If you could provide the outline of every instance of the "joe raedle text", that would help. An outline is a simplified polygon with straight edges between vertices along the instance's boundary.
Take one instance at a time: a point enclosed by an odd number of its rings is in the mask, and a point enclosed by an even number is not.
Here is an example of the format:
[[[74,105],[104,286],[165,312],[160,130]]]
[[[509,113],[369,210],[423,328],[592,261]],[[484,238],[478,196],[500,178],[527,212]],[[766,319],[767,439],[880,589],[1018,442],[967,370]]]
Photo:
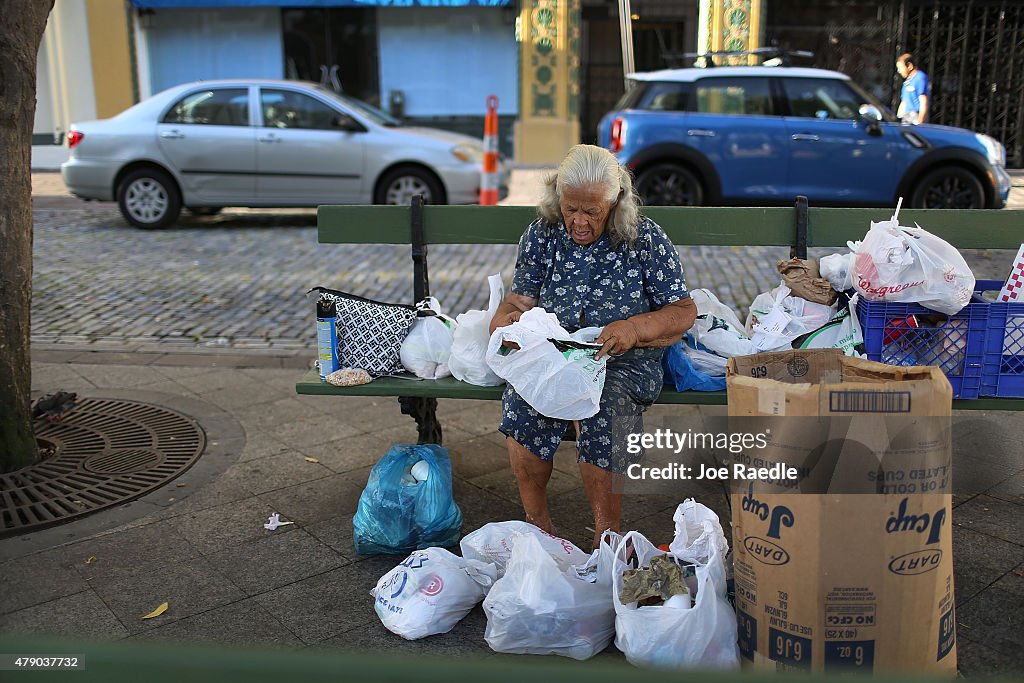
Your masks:
[[[784,462],[766,461],[760,457],[745,455],[747,451],[764,449],[769,445],[770,429],[757,432],[684,430],[677,431],[669,428],[660,428],[650,432],[629,433],[626,439],[626,451],[631,454],[638,454],[649,448],[681,456],[685,453],[695,455],[713,450],[728,452],[730,459],[743,460],[726,465],[719,461],[713,465],[697,462],[685,464],[679,462],[659,463],[655,466],[646,466],[633,462],[626,469],[627,478],[633,480],[722,481],[758,481],[775,483],[790,482],[795,485],[800,475],[799,469]]]
[[[796,481],[798,477],[798,468],[781,463],[775,463],[767,467],[755,467],[739,463],[735,463],[730,466],[710,466],[698,463],[692,466],[674,463],[658,467],[646,467],[634,462],[626,469],[626,476],[634,480],[719,480],[779,482],[785,480]]]

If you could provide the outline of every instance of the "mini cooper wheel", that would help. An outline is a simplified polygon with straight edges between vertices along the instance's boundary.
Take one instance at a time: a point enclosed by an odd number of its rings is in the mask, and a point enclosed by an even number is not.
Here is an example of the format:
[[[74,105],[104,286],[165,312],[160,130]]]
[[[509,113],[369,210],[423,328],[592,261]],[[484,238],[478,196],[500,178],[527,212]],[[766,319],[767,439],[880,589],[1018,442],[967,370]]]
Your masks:
[[[683,166],[672,163],[660,163],[642,172],[637,179],[637,191],[646,206],[701,206],[704,201],[704,193],[700,180],[689,170]]]
[[[957,166],[945,166],[931,171],[924,175],[915,185],[910,204],[914,208],[985,209],[985,194],[981,182],[972,172],[965,168]]]

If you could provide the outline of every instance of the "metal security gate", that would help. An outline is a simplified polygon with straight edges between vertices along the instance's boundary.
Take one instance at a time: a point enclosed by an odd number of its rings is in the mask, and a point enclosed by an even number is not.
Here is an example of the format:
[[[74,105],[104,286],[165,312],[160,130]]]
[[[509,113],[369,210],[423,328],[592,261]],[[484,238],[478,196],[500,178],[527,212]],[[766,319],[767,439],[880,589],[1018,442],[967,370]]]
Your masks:
[[[898,93],[894,63],[897,53],[899,6],[894,0],[881,0],[854,2],[847,0],[810,0],[796,4],[790,0],[766,0],[766,24],[763,45],[811,51],[815,56],[813,60],[795,59],[794,65],[809,66],[839,71],[849,75],[883,102],[890,102],[894,90]]]
[[[1008,167],[1024,167],[1024,4],[1018,1],[934,0],[930,2],[904,2],[898,21],[899,48],[910,48],[932,83],[932,122],[956,126],[988,134],[1002,142],[1007,149]]]
[[[1024,167],[1024,3],[1017,0],[881,0],[852,2],[848,0],[810,0],[796,4],[787,0],[766,0],[765,45],[781,45],[814,51],[813,66],[843,71],[896,110],[902,81],[894,70],[896,57],[910,51],[933,84],[929,122],[961,127],[991,135],[1006,145],[1008,167]]]
[[[582,0],[582,27],[580,84],[581,102],[580,108],[581,142],[596,143],[596,126],[603,115],[612,109],[624,92],[620,31],[617,2],[613,0]],[[662,53],[693,50],[696,45],[698,10],[698,0],[631,0],[634,65],[636,72],[651,71],[666,68]]]

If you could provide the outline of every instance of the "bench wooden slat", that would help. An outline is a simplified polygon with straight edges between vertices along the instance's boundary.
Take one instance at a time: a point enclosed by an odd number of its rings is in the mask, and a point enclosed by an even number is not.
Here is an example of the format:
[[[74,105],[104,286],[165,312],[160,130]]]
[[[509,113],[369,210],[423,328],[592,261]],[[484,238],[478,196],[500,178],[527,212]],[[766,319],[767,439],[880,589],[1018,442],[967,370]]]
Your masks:
[[[504,390],[504,385],[495,387],[481,387],[465,383],[450,377],[437,380],[414,380],[386,377],[378,378],[367,384],[350,387],[339,387],[321,382],[316,369],[308,371],[296,385],[296,393],[310,395],[374,396],[416,396],[459,399],[492,400],[500,399]],[[656,402],[664,404],[691,404],[726,405],[726,392],[677,392],[666,387]]]
[[[440,244],[517,244],[526,227],[536,216],[536,208],[527,206],[425,206],[423,210],[425,243],[429,245]],[[323,205],[318,208],[318,242],[323,243],[348,244],[409,244],[411,208],[407,206],[365,206]]]
[[[450,377],[437,380],[414,380],[385,377],[374,379],[371,383],[350,387],[339,387],[321,382],[316,369],[308,371],[296,386],[297,393],[315,395],[376,396],[397,396],[451,398],[485,400],[496,400],[501,398],[504,387],[481,387],[461,382]]]
[[[1011,249],[1016,251],[1024,240],[1024,210],[964,210],[921,209],[900,211],[900,225],[913,227],[915,223],[960,249]],[[870,227],[870,222],[889,219],[891,211],[887,209],[864,209],[818,208],[811,207],[809,211],[809,247],[845,247],[847,240],[862,240]],[[1009,257],[1006,266],[1008,271],[1012,257]]]
[[[743,246],[788,246],[794,241],[794,209],[786,207],[648,207],[643,211],[664,228],[676,245]],[[535,208],[528,206],[426,206],[423,211],[426,244],[516,244],[527,226],[536,216]],[[916,223],[960,248],[1017,249],[1024,239],[1024,210],[911,210],[900,211],[901,224],[911,226]],[[404,206],[349,206],[325,205],[318,208],[318,238],[320,243],[343,244],[409,244],[410,207]],[[810,247],[845,247],[847,240],[862,240],[872,220],[883,220],[891,216],[891,210],[882,208],[829,208],[811,207],[808,212]]]
[[[420,381],[385,377],[376,379],[368,384],[351,387],[337,387],[320,381],[318,371],[314,369],[307,372],[296,385],[296,393],[306,395],[364,396],[383,396],[394,397],[401,396],[480,400],[499,400],[505,387],[481,387],[461,382],[450,377],[438,380],[426,380]],[[666,387],[655,403],[677,405],[688,404],[711,405],[726,405],[726,392],[700,392],[696,391],[678,392]],[[953,408],[959,410],[1024,410],[1024,399],[1008,399],[982,398],[970,400],[953,400]]]

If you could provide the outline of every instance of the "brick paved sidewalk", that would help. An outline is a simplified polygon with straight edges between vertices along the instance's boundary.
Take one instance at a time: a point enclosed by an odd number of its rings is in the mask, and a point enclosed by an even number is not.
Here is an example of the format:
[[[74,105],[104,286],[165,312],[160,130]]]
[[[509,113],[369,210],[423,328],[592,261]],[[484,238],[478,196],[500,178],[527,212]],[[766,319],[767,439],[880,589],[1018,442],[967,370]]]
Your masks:
[[[302,371],[258,355],[68,353],[35,352],[32,383],[36,391],[72,390],[84,396],[132,398],[168,406],[195,418],[218,448],[217,476],[205,475],[199,466],[144,498],[66,525],[0,541],[0,634],[51,634],[107,640],[183,641],[236,646],[349,650],[384,654],[409,653],[477,658],[497,664],[514,656],[492,654],[483,639],[485,617],[479,606],[450,633],[410,643],[386,631],[375,616],[368,591],[401,557],[359,557],[353,553],[351,517],[371,466],[393,443],[415,441],[415,426],[392,399],[297,396],[293,384]],[[959,482],[953,518],[960,667],[967,674],[1024,672],[1020,637],[1024,624],[1024,466],[1019,445],[1024,436],[1024,423],[1006,414],[965,414],[956,431],[954,466]],[[464,532],[490,521],[521,518],[517,492],[497,424],[500,407],[497,402],[441,401],[439,412],[453,464],[456,499],[465,515]],[[624,507],[624,529],[637,529],[659,544],[671,540],[672,512],[684,496],[693,495],[729,520],[724,498],[718,491],[695,486],[674,496],[630,495]],[[554,518],[564,536],[586,548],[591,520],[570,444],[559,452],[551,485]],[[652,414],[706,415],[722,409],[656,405]],[[273,511],[296,524],[269,533],[262,525]],[[140,619],[165,600],[171,608],[159,619]],[[612,647],[600,657],[623,661]]]
[[[205,479],[198,469],[127,505],[52,529],[0,541],[0,634],[43,633],[114,640],[189,641],[224,645],[441,654],[501,663],[513,656],[492,654],[483,640],[485,618],[479,606],[449,634],[409,643],[386,631],[373,613],[369,590],[401,557],[357,557],[352,550],[351,516],[371,465],[395,442],[416,440],[414,426],[392,399],[295,396],[294,383],[306,363],[313,337],[303,290],[313,284],[347,283],[395,299],[411,295],[405,249],[362,251],[317,246],[310,212],[234,212],[212,219],[187,219],[178,229],[154,233],[130,230],[110,205],[85,205],[58,192],[54,174],[34,174],[37,191],[33,387],[38,393],[64,389],[90,396],[130,397],[178,407],[224,443],[222,474]],[[1024,629],[1024,466],[1020,458],[1024,424],[1016,414],[969,414],[956,433],[954,468],[965,481],[953,514],[960,669],[968,675],[1024,673],[1020,636]],[[467,532],[489,521],[519,518],[522,511],[497,424],[499,407],[495,402],[440,401],[440,410]],[[685,254],[691,286],[711,286],[728,303],[748,300],[776,277],[756,266],[773,256],[746,250],[699,250]],[[436,286],[453,313],[482,304],[485,276],[499,266],[509,278],[514,254],[509,250],[463,252],[434,249]],[[697,488],[674,497],[639,496],[627,501],[624,523],[660,543],[671,539],[673,508],[690,493],[728,519],[724,496]],[[569,539],[585,545],[590,521],[570,446],[559,456],[551,485],[556,523]],[[515,176],[509,200],[526,202],[543,172],[529,171]],[[269,533],[261,526],[274,511],[297,523]],[[977,264],[999,273],[1004,255],[979,253]],[[171,609],[156,620],[139,618],[166,600]],[[612,647],[600,657],[622,661]],[[695,416],[716,409],[683,408]]]

